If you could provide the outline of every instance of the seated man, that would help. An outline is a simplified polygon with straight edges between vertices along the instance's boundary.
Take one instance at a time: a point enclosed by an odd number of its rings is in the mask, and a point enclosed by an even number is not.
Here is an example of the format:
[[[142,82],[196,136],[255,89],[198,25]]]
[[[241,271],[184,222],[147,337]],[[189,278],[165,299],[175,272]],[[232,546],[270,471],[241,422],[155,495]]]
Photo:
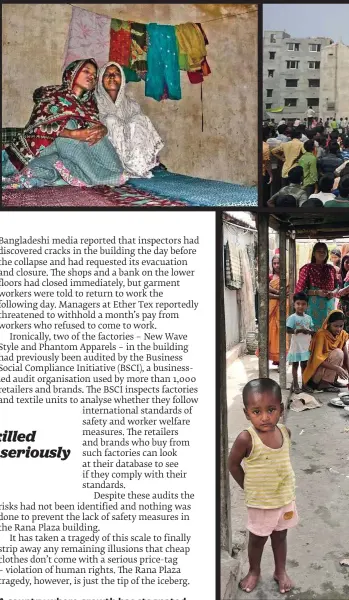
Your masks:
[[[296,199],[297,206],[301,206],[308,198],[306,191],[302,187],[303,170],[301,166],[297,165],[290,170],[288,174],[289,184],[282,188],[268,200],[267,205],[270,207],[275,207],[277,199],[279,199],[277,206],[283,206],[282,202],[281,197],[292,196]]]
[[[319,183],[318,182],[319,192],[309,195],[309,200],[316,199],[320,200],[324,206],[328,201],[335,199],[335,195],[332,192],[333,187],[334,183],[334,176],[330,174],[325,176],[321,177]]]
[[[326,208],[343,207],[349,208],[349,174],[340,179],[340,182],[338,187],[339,191],[339,196],[335,197],[334,199],[329,201],[325,204]]]

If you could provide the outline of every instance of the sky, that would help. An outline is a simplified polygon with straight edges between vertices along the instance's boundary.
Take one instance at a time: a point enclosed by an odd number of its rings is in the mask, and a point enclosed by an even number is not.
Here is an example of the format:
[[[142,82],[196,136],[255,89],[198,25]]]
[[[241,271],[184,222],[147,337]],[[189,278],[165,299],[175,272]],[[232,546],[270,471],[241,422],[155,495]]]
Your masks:
[[[285,30],[293,37],[330,37],[336,42],[342,40],[343,43],[349,45],[349,3],[339,4],[282,4],[263,4],[263,30]]]

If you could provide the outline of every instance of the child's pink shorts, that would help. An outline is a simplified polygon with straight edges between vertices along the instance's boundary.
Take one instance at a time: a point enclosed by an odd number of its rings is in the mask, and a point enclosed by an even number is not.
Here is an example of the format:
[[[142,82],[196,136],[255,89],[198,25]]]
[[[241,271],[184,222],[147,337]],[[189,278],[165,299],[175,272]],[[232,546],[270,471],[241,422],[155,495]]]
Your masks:
[[[299,520],[295,501],[293,501],[287,505],[280,508],[272,509],[264,509],[251,507],[247,507],[248,514],[247,529],[252,533],[260,537],[269,536],[274,531],[280,531],[291,528],[297,525]]]

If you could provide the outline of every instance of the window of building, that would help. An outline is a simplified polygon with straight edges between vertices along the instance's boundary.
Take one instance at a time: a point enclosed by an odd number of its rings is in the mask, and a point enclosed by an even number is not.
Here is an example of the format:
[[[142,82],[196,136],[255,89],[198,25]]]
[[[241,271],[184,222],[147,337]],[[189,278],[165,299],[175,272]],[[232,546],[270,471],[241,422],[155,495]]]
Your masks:
[[[273,78],[274,74],[274,70],[268,70],[268,78]]]
[[[272,103],[266,103],[265,106],[266,110],[271,109],[272,107]]]
[[[320,106],[319,105],[319,98],[307,98],[307,106],[312,108]]]
[[[288,69],[298,69],[299,67],[299,61],[286,61],[287,70]]]
[[[300,45],[299,43],[288,43],[287,46],[288,51],[299,51]]]
[[[335,102],[329,101],[327,101],[327,110],[335,111]]]
[[[285,98],[285,107],[293,107],[297,106],[297,103],[298,99],[296,98]]]
[[[320,79],[310,79],[308,80],[309,84],[309,87],[320,87]]]
[[[298,87],[298,79],[286,79],[286,87]]]
[[[269,58],[270,60],[274,60],[275,58],[276,52],[269,52]]]
[[[321,50],[321,44],[309,44],[309,52],[320,52]]]
[[[268,89],[266,90],[267,94],[267,97],[272,97],[273,90],[272,89]]]
[[[275,34],[271,34],[270,37],[270,43],[276,43],[276,38]]]
[[[308,68],[311,69],[320,69],[320,61],[308,61]]]

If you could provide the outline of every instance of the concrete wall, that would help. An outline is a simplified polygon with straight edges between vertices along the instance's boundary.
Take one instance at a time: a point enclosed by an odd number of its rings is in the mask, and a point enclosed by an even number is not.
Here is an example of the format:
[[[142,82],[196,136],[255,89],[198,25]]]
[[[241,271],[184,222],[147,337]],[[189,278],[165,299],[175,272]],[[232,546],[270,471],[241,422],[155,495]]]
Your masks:
[[[263,105],[266,110],[266,103],[272,103],[272,109],[285,105],[285,99],[297,99],[297,106],[285,108],[281,114],[275,114],[277,122],[279,117],[294,119],[303,117],[310,104],[318,117],[320,107],[315,105],[319,103],[321,82],[319,87],[309,87],[309,80],[320,79],[321,63],[321,52],[309,51],[309,44],[320,44],[322,48],[330,43],[330,38],[294,38],[284,32],[265,31],[264,34],[263,55]],[[287,67],[287,61],[298,61],[298,68],[292,69]],[[297,80],[297,87],[286,87],[286,80]],[[309,62],[320,62],[320,69],[309,68]],[[299,44],[299,50],[289,50],[289,44]],[[271,68],[275,70],[273,78],[268,77],[268,72]],[[267,89],[272,89],[272,97],[267,97]],[[275,51],[275,59],[270,59],[269,53]],[[273,33],[276,42],[271,44],[270,37]],[[311,99],[314,99],[314,104],[311,104]]]
[[[200,85],[191,85],[186,73],[181,73],[182,89],[182,100],[158,102],[144,96],[144,83],[130,83],[129,90],[151,119],[166,143],[161,159],[170,170],[189,175],[253,185],[257,180],[257,12],[245,13],[257,7],[253,5],[235,4],[76,4],[81,7],[104,15],[143,22],[157,22],[161,24],[176,24],[189,21],[202,22],[209,41],[208,60],[213,73],[205,79],[203,86],[204,118],[204,132],[201,131],[201,114]],[[60,83],[66,40],[72,11],[72,7],[66,4],[5,4],[2,9],[3,47],[3,126],[23,126],[27,121],[32,109],[32,93],[37,86]],[[220,17],[244,13],[232,18]]]
[[[324,120],[328,117],[344,118],[349,116],[349,46],[339,43],[324,48],[321,54],[321,76],[320,99],[320,115]]]
[[[226,330],[226,349],[227,351],[237,344],[245,339],[245,333],[249,331],[255,331],[255,316],[254,297],[249,298],[250,302],[246,302],[243,311],[243,316],[241,313],[238,301],[238,291],[229,289],[224,287],[225,324]],[[243,230],[234,228],[224,222],[223,227],[223,246],[228,240],[230,244],[237,246],[242,250],[247,246],[254,243],[254,234]],[[241,318],[245,331],[241,332]]]

